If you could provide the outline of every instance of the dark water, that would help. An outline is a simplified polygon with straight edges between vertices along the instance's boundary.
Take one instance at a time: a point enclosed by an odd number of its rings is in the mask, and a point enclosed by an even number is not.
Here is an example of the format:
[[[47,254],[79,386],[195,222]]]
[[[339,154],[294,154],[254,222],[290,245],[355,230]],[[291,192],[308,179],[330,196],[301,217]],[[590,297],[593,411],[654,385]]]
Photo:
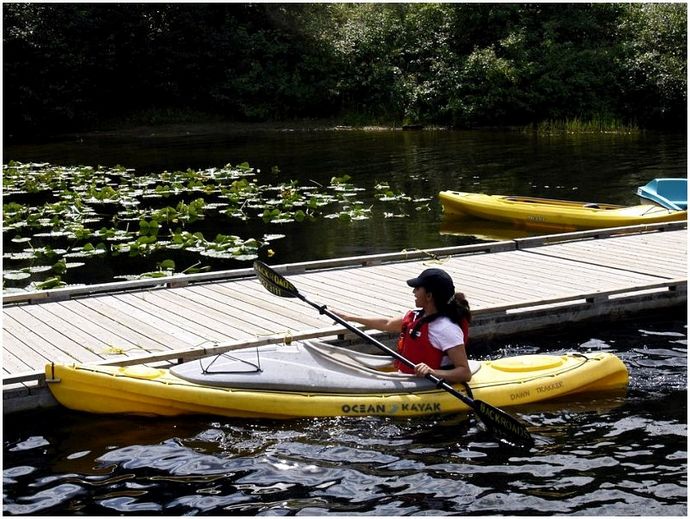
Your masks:
[[[234,420],[203,417],[168,419],[92,416],[57,410],[6,416],[3,427],[4,514],[46,515],[331,515],[687,515],[687,337],[685,309],[624,322],[609,322],[491,344],[493,355],[599,349],[618,353],[632,373],[628,394],[511,410],[530,423],[538,444],[528,453],[499,446],[464,415],[405,420],[384,418],[298,420],[287,422]],[[276,164],[284,177],[326,183],[333,176],[349,175],[367,189],[381,181],[416,197],[431,197],[429,211],[409,210],[406,218],[384,218],[376,207],[370,220],[345,223],[331,220],[242,230],[257,232],[280,232],[289,236],[276,247],[275,263],[464,244],[488,237],[524,235],[525,231],[487,226],[475,229],[450,227],[442,219],[435,193],[443,189],[508,193],[627,204],[636,203],[635,189],[655,177],[686,176],[686,136],[647,134],[539,138],[521,133],[486,132],[234,131],[205,127],[173,131],[161,130],[89,136],[38,146],[6,146],[3,160],[134,167],[143,173],[248,162],[265,173]],[[228,261],[213,268],[236,268],[238,264]]]
[[[685,516],[687,512],[687,333],[684,308],[674,313],[532,337],[492,344],[496,354],[572,350],[604,350],[618,353],[630,370],[631,382],[627,395],[592,396],[549,405],[514,408],[510,411],[528,422],[537,444],[528,452],[500,446],[478,428],[476,421],[463,415],[417,419],[364,418],[310,419],[286,422],[199,417],[168,419],[133,417],[101,417],[62,411],[21,414],[4,419],[4,514],[75,515],[336,515],[526,515]]]
[[[541,137],[521,132],[485,131],[369,131],[236,129],[209,125],[141,130],[124,133],[91,134],[42,145],[12,145],[5,147],[3,161],[48,162],[59,165],[125,166],[141,173],[207,168],[246,162],[260,171],[260,182],[273,183],[280,179],[327,185],[332,177],[350,175],[354,184],[364,189],[357,197],[365,207],[372,207],[371,219],[348,222],[327,219],[287,224],[264,223],[257,217],[243,223],[220,217],[192,229],[212,238],[216,232],[239,235],[244,239],[277,233],[288,236],[270,246],[275,253],[273,264],[475,243],[487,239],[506,239],[529,235],[530,231],[500,224],[444,222],[436,193],[446,189],[626,204],[637,204],[636,188],[657,177],[681,177],[687,175],[686,135],[639,134],[631,135],[593,135]],[[393,189],[415,198],[429,198],[428,209],[412,203],[383,204],[375,199],[374,185],[387,181]],[[138,261],[126,272],[122,271],[131,260],[120,257],[109,266],[117,273],[140,273],[148,269]],[[214,270],[239,268],[249,265],[233,260],[203,260]],[[103,276],[109,270],[87,265],[89,276]],[[192,265],[198,258],[174,258],[182,266]],[[165,257],[152,257],[148,270]],[[279,166],[280,175],[270,174],[272,166]],[[387,211],[403,217],[384,217]],[[103,282],[111,279],[99,278],[91,282]]]

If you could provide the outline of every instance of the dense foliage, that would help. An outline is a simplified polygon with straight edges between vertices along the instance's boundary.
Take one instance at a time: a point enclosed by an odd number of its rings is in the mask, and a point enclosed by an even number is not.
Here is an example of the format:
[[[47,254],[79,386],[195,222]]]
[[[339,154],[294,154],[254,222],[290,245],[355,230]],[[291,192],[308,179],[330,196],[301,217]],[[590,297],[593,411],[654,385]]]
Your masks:
[[[494,125],[523,125],[564,119],[605,120],[666,128],[684,126],[686,114],[686,5],[681,3],[529,4],[65,4],[3,4],[4,40],[4,119],[6,135],[49,133],[127,122],[127,118],[136,115],[150,122],[161,116],[176,121],[197,113],[230,120],[269,121],[302,118],[327,118],[344,122],[401,124],[415,122],[466,127]]]

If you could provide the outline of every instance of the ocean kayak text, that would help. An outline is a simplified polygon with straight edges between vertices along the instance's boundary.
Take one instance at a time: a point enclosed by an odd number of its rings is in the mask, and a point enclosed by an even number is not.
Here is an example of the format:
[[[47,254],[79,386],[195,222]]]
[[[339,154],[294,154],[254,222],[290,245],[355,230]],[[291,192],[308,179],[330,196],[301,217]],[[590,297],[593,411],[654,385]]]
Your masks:
[[[346,404],[342,405],[341,409],[344,414],[396,414],[400,412],[408,413],[413,412],[434,413],[441,412],[441,404],[438,402],[431,402],[427,403],[406,403],[389,405],[383,404],[356,404],[350,405]]]

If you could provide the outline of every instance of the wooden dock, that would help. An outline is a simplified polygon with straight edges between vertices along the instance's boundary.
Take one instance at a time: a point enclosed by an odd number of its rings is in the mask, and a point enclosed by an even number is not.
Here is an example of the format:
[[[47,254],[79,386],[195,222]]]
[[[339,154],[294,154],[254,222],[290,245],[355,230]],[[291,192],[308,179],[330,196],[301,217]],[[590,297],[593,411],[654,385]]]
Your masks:
[[[348,312],[394,316],[402,313],[413,304],[411,290],[404,282],[432,265],[447,270],[471,303],[474,319],[471,335],[476,338],[517,333],[569,322],[685,304],[687,299],[687,223],[673,223],[542,236],[458,247],[273,266],[312,301]],[[229,271],[7,295],[3,297],[3,411],[7,413],[54,403],[42,380],[46,362],[125,364],[179,361],[248,346],[294,339],[343,336],[345,330],[297,299],[281,299],[264,290],[250,268]]]

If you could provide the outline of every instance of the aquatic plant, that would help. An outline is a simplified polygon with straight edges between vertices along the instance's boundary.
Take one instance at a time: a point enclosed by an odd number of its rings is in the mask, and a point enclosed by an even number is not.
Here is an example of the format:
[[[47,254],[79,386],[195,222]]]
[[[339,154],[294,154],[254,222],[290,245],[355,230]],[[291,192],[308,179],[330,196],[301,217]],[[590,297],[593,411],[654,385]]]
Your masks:
[[[3,165],[3,223],[4,259],[8,269],[3,273],[4,289],[35,289],[39,286],[60,286],[75,278],[69,273],[94,261],[117,257],[118,269],[128,270],[130,258],[149,262],[158,261],[157,268],[133,275],[113,273],[116,277],[160,276],[175,272],[174,263],[160,262],[160,255],[166,252],[196,257],[199,262],[225,260],[243,262],[255,259],[263,250],[267,256],[274,253],[268,244],[286,237],[285,233],[263,232],[257,235],[240,237],[235,231],[216,232],[210,239],[206,219],[212,219],[214,229],[231,229],[245,222],[252,222],[252,229],[260,228],[263,223],[272,226],[299,225],[321,218],[338,220],[344,224],[372,218],[373,207],[357,199],[367,190],[357,185],[348,174],[334,175],[326,186],[310,180],[307,185],[280,176],[277,166],[266,176],[271,182],[259,183],[259,174],[248,163],[203,169],[140,174],[127,167],[58,166],[45,163],[21,163],[13,161]],[[393,186],[382,182],[374,188],[374,199],[385,207],[381,212],[385,218],[409,215],[410,203],[420,209],[419,203]],[[183,272],[202,271],[211,266],[196,264]]]
[[[541,135],[572,134],[610,133],[621,134],[640,133],[639,127],[634,124],[626,123],[616,118],[603,116],[599,116],[588,119],[571,118],[546,120],[525,129]]]

